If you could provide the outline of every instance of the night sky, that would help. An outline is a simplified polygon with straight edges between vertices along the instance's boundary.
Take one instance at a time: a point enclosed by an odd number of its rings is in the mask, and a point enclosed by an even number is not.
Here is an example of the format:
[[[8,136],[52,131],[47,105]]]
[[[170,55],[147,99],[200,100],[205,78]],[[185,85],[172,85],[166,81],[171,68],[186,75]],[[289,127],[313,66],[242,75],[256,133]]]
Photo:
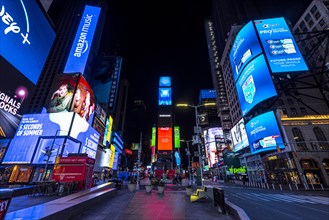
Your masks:
[[[180,0],[140,1],[118,0],[110,1],[108,17],[102,40],[102,49],[109,49],[111,53],[116,53],[123,57],[122,78],[128,79],[131,84],[131,89],[135,96],[145,100],[148,112],[148,125],[151,133],[151,125],[156,123],[157,103],[157,91],[159,76],[172,76],[173,98],[173,104],[185,102],[192,104],[197,104],[200,89],[209,89],[213,88],[204,27],[204,19],[210,16],[210,1],[206,0],[194,1]],[[194,109],[186,109],[178,110],[174,108],[176,115],[176,123],[182,127],[183,138],[190,139],[193,131],[194,117]],[[189,134],[184,137],[185,132]]]

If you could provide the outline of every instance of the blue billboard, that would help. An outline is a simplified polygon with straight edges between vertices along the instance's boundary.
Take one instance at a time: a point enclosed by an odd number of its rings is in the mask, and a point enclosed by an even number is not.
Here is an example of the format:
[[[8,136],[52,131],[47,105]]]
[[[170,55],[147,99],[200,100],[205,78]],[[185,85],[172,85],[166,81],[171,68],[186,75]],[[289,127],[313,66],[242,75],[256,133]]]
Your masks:
[[[274,112],[272,111],[257,116],[249,121],[246,125],[246,130],[248,138],[250,145],[251,153],[254,154],[265,151],[274,150],[278,148],[284,149],[284,145],[283,140]]]
[[[18,163],[30,163],[41,164],[46,162],[47,156],[45,156],[46,149],[51,147],[52,154],[49,163],[53,163],[57,155],[61,154],[66,157],[69,153],[87,153],[88,156],[95,159],[99,135],[87,122],[76,113],[70,112],[66,112],[64,113],[34,114],[24,115],[20,123],[16,133],[8,148],[7,152],[3,160],[3,164]]]
[[[64,69],[64,73],[74,73],[79,72],[83,74],[84,73],[88,58],[91,47],[97,24],[101,8],[92,6],[86,5],[74,40],[67,62]]]
[[[159,88],[159,94],[158,105],[172,105],[172,89],[170,88]]]
[[[243,69],[248,62],[261,53],[262,53],[262,49],[261,48],[252,22],[250,22],[244,26],[239,32],[236,37],[231,50],[230,55],[230,60],[234,77],[235,82],[236,82],[240,75]]]
[[[260,55],[254,59],[245,67],[240,76],[236,84],[237,91],[241,108],[242,113],[244,117],[254,106],[255,106],[261,102],[277,95],[272,79],[265,60],[264,55]]]
[[[160,87],[164,87],[162,86],[166,87],[170,87],[171,85],[171,78],[168,76],[162,76],[164,77],[160,77],[159,84]]]
[[[35,0],[22,0],[18,1],[8,0],[2,0],[0,7],[0,56],[2,56],[28,79],[35,85],[36,85],[55,38],[55,33]],[[4,76],[1,75],[1,81],[14,80],[10,75]]]
[[[303,71],[307,71],[308,68],[298,47],[284,18],[280,16],[280,18],[267,19],[261,20],[255,20],[254,23],[265,52],[272,73],[292,72]]]

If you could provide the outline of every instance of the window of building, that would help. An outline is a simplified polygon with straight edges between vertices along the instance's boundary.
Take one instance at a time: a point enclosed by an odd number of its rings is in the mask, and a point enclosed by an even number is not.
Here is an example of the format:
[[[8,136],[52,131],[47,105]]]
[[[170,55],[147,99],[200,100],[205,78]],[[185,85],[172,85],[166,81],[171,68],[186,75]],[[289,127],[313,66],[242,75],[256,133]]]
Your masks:
[[[325,23],[324,19],[321,19],[319,22],[320,26],[322,27]]]
[[[305,140],[301,131],[301,130],[295,127],[295,128],[292,129],[292,132],[294,137],[295,143],[296,141],[297,149],[300,151],[308,151],[308,149],[306,145]]]
[[[320,127],[314,127],[313,130],[314,133],[318,142],[318,144],[321,150],[329,150],[329,143],[325,135],[324,134],[324,133]]]
[[[308,13],[305,17],[306,22],[308,22],[311,18],[310,14]]]
[[[318,168],[316,161],[312,159],[304,159],[300,160],[300,163],[303,169],[311,169]]]
[[[314,22],[311,18],[308,22],[308,24],[310,28],[313,27],[314,23]]]
[[[290,108],[291,114],[292,115],[297,115],[297,111],[296,108]]]
[[[300,26],[299,24],[300,29],[304,29],[305,27],[305,22],[303,21],[301,21]]]
[[[307,113],[307,112],[306,108],[302,107],[301,106],[300,110],[303,115],[306,115]]]
[[[318,11],[314,16],[316,19],[317,21],[321,16],[321,15]]]
[[[311,9],[312,10],[310,10],[313,15],[317,10],[317,8],[315,4]]]

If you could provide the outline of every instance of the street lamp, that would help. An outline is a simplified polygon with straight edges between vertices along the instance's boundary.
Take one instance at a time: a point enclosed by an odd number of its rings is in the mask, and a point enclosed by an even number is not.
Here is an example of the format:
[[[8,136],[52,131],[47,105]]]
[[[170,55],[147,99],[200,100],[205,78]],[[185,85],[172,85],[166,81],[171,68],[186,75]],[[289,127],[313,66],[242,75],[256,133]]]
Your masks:
[[[189,143],[193,141],[194,140],[181,140],[179,141],[184,142],[187,144],[187,148],[188,164],[189,180],[189,185],[192,185],[191,176],[191,166],[190,161],[191,163],[190,159],[190,155],[191,155],[189,147]]]
[[[65,131],[63,132],[67,132],[68,131],[60,130],[56,130],[56,132],[51,145],[50,150],[48,146],[46,149],[45,156],[47,156],[47,158],[45,168],[43,180],[45,181],[46,180],[47,170],[50,158],[52,154],[53,146],[54,148],[56,138],[58,134],[58,132]]]
[[[199,157],[200,172],[201,180],[201,186],[204,186],[203,179],[203,168],[202,163],[201,150],[199,140],[200,140],[200,136],[198,118],[198,113],[197,109],[201,107],[211,106],[215,106],[217,104],[215,103],[205,103],[201,105],[190,105],[185,103],[181,103],[176,105],[178,107],[189,107],[194,108],[195,112],[196,129],[197,131],[196,133],[198,138],[197,139],[198,142],[197,142]]]

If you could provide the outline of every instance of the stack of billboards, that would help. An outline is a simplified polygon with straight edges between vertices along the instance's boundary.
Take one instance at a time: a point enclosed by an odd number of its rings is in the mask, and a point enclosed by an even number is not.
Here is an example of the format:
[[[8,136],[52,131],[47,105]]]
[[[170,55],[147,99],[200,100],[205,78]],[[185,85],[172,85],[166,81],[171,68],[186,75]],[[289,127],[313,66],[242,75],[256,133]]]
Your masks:
[[[251,21],[242,28],[236,37],[230,53],[230,60],[242,113],[243,117],[252,115],[253,111],[257,106],[265,101],[277,96],[277,93],[272,78],[273,75],[284,74],[296,72],[307,71],[308,68],[289,29],[287,24],[283,18],[268,19]],[[242,118],[231,130],[231,135],[233,142],[235,152],[240,150],[250,145],[251,153],[253,154],[269,150],[274,150],[278,148],[284,148],[283,141],[277,121],[274,112],[267,112],[251,119],[244,129],[244,122]]]

